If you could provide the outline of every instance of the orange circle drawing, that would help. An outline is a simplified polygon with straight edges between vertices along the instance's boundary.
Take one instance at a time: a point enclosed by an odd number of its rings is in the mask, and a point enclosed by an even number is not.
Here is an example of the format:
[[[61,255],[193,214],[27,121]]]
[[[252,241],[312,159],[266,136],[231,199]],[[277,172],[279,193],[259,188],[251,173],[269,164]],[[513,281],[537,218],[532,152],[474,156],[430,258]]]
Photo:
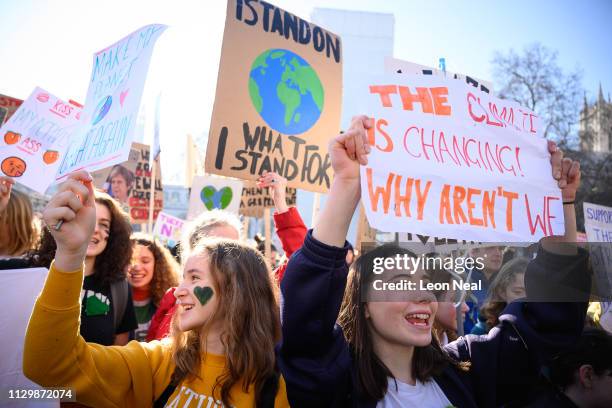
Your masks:
[[[43,155],[43,161],[47,164],[51,164],[55,162],[56,162],[59,157],[59,153],[57,151],[51,150],[47,150]]]
[[[22,176],[26,169],[26,162],[18,157],[12,156],[3,160],[0,165],[0,169],[6,176],[13,177],[18,177]]]
[[[6,144],[10,145],[18,143],[21,137],[21,134],[13,132],[14,131],[7,131],[4,137],[4,140]]]

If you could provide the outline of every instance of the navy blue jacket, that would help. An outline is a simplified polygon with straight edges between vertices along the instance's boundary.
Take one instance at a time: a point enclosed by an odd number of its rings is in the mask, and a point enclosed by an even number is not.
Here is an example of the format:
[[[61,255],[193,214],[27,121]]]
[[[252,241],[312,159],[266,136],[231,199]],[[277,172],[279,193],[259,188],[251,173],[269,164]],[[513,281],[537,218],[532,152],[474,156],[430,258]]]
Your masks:
[[[542,365],[552,356],[573,343],[579,337],[583,327],[590,281],[587,271],[587,254],[583,250],[576,256],[555,255],[540,250],[536,259],[530,263],[525,278],[528,297],[532,293],[543,298],[551,293],[546,291],[558,282],[572,285],[572,289],[584,292],[584,302],[562,303],[540,303],[512,302],[503,312],[499,325],[484,336],[467,335],[444,347],[450,356],[458,361],[471,361],[471,368],[466,372],[450,365],[435,380],[455,407],[496,407],[518,399],[525,399],[539,375]],[[291,257],[281,284],[281,314],[283,339],[278,349],[278,364],[286,382],[289,401],[292,407],[375,407],[377,401],[369,401],[356,396],[357,379],[353,356],[340,328],[336,322],[345,288],[348,269],[345,260],[347,245],[343,248],[328,246],[314,239],[310,230],[301,249]]]

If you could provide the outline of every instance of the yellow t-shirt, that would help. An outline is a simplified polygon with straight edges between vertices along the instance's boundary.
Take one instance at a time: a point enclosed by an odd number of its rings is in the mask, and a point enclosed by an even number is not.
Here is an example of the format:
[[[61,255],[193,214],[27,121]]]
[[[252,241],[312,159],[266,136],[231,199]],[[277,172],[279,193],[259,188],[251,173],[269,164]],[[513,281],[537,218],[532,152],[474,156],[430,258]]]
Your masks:
[[[24,375],[44,387],[69,387],[73,389],[78,402],[93,407],[151,407],[167,387],[174,369],[169,340],[155,341],[148,343],[132,341],[127,346],[104,346],[87,342],[79,335],[80,293],[83,277],[83,270],[68,273],[60,272],[52,265],[43,290],[37,300],[28,326],[24,347]],[[222,408],[219,386],[212,396],[212,390],[217,379],[224,369],[226,357],[209,354],[202,356],[200,378],[186,379],[178,385],[165,406],[170,407]],[[255,398],[252,386],[248,393],[242,392],[242,384],[235,384],[230,393],[231,404],[236,407],[253,407]],[[285,384],[281,376],[274,407],[288,407]]]

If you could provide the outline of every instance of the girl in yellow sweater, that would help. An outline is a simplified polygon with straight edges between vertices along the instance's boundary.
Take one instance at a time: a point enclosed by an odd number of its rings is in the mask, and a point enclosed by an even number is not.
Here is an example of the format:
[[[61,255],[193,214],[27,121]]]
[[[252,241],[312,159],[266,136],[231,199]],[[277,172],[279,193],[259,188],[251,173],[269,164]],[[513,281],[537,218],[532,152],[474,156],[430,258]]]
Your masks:
[[[73,173],[61,186],[44,211],[43,217],[57,244],[57,252],[44,287],[35,305],[27,331],[24,349],[24,374],[44,387],[72,387],[79,403],[94,407],[149,407],[154,406],[181,407],[288,407],[284,381],[275,370],[274,346],[280,335],[280,325],[274,288],[263,258],[254,250],[234,241],[204,241],[191,253],[184,266],[183,281],[175,292],[180,306],[173,321],[171,339],[147,343],[131,342],[125,346],[103,346],[86,342],[79,334],[80,293],[83,276],[83,261],[96,218],[91,176],[85,172]]]

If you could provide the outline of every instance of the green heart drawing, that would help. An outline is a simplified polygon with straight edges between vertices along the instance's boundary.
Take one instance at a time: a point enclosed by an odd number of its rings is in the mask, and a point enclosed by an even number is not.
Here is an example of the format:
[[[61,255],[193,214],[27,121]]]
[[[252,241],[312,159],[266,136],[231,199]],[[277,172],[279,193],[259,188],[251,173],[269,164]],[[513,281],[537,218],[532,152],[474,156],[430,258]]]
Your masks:
[[[197,297],[203,307],[212,297],[214,292],[213,292],[212,288],[211,288],[207,286],[205,287],[195,287],[194,292],[195,296]]]
[[[209,185],[204,187],[201,191],[200,197],[202,201],[205,205],[208,210],[219,209],[223,209],[227,208],[232,200],[233,194],[231,187],[224,187],[218,190],[213,186]]]

